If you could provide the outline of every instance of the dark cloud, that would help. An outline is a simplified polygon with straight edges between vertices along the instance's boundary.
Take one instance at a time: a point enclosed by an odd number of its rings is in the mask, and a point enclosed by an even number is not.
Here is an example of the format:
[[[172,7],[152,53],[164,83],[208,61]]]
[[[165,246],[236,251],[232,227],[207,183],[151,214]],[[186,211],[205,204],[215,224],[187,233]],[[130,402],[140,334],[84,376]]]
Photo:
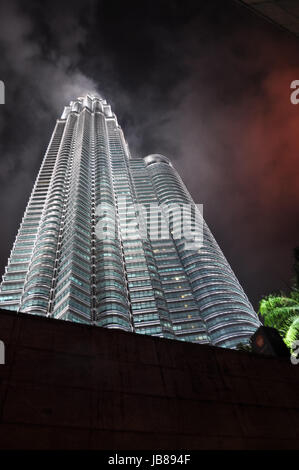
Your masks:
[[[256,303],[260,295],[284,287],[291,275],[290,271],[292,250],[298,242],[296,220],[298,209],[298,194],[296,190],[296,177],[298,173],[297,138],[299,107],[290,104],[290,81],[299,78],[298,41],[255,17],[234,2],[148,1],[119,3],[100,1],[48,1],[40,2],[32,0],[27,2],[10,2],[0,8],[1,79],[6,83],[6,105],[0,108],[1,196],[2,225],[1,236],[1,265],[4,266],[36,174],[56,119],[69,100],[89,91],[99,93],[110,101],[125,132],[132,153],[142,156],[155,152],[164,153],[172,158],[196,202],[204,204],[204,214],[219,243],[249,296]]]
[[[0,40],[1,52],[0,75],[6,86],[6,104],[0,108],[0,175],[1,189],[0,202],[2,218],[1,237],[1,267],[5,264],[35,178],[57,117],[66,103],[75,96],[87,91],[97,91],[95,83],[76,67],[79,47],[85,35],[76,27],[77,17],[73,16],[71,22],[75,31],[66,49],[62,49],[58,40],[57,47],[50,47],[50,40],[41,40],[41,33],[37,33],[38,25],[37,17],[24,8],[25,3],[12,2],[0,4]],[[69,22],[66,20],[66,31],[71,37]],[[49,44],[48,53],[44,51]]]

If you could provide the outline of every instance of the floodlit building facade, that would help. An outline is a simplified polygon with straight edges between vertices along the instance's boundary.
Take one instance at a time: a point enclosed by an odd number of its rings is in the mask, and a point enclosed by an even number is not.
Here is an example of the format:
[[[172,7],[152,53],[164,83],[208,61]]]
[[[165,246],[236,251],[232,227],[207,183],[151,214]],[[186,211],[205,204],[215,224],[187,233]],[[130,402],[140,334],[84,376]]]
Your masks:
[[[116,117],[108,103],[99,97],[88,95],[71,102],[64,110],[57,122],[35,183],[8,262],[0,289],[0,306],[7,309],[72,321],[175,339],[231,347],[251,336],[260,323],[248,299],[177,172],[167,157],[156,154],[141,158],[132,157]]]

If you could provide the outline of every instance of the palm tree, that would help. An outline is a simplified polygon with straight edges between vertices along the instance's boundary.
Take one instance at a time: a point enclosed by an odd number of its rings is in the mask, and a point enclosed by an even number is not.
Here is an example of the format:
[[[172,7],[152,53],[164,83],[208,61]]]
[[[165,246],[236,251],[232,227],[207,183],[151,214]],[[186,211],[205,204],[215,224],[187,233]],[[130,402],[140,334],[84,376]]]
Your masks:
[[[299,248],[297,247],[294,251],[295,262],[294,267],[296,277],[294,285],[290,292],[289,297],[283,294],[277,295],[270,295],[260,301],[259,312],[264,319],[264,325],[276,328],[280,333],[284,341],[289,348],[292,348],[292,345],[295,340],[299,340],[299,275],[298,277],[299,269]]]

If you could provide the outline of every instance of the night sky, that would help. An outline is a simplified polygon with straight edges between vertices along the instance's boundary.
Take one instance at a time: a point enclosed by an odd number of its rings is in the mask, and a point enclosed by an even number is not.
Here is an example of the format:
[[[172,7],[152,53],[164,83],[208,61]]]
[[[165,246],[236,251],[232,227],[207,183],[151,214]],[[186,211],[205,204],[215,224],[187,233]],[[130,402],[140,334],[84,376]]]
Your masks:
[[[233,1],[154,1],[124,2],[102,1],[34,1],[18,2],[10,1],[0,3],[0,78],[6,84],[6,104],[0,107],[0,191],[1,215],[0,271],[3,272],[34,181],[57,118],[70,100],[88,92],[98,93],[109,101],[123,129],[133,155],[144,156],[150,153],[162,153],[169,157],[179,172],[196,202],[204,204],[204,216],[255,308],[261,296],[287,288],[290,284],[293,248],[299,244],[298,229],[298,157],[299,107],[290,103],[290,82],[299,78],[299,40],[251,13],[248,9]]]

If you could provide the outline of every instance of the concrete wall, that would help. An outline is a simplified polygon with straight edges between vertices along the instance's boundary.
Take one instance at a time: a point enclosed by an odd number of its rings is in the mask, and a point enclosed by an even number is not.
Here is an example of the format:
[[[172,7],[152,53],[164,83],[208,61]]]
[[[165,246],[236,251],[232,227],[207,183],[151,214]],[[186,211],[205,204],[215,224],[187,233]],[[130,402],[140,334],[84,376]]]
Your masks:
[[[69,449],[75,448],[120,449],[269,449],[299,448],[299,366],[292,366],[288,360],[263,357],[240,352],[87,326],[32,316],[0,311],[0,340],[5,342],[6,364],[0,366],[0,448]]]

